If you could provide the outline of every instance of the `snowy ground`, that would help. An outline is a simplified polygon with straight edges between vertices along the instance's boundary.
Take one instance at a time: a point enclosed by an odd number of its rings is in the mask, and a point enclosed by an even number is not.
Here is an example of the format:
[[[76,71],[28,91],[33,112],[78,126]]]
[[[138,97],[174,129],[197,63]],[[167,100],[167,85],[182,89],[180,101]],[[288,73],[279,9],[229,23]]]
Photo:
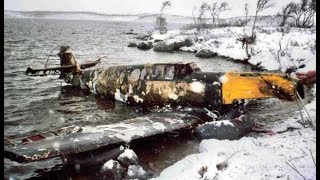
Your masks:
[[[297,110],[294,116],[274,124],[272,128],[274,134],[260,134],[257,136],[248,136],[235,141],[210,139],[201,141],[199,148],[199,153],[190,155],[184,158],[161,172],[160,176],[154,179],[255,179],[316,179],[316,167],[315,163],[316,155],[316,131],[310,127],[305,128],[296,120],[301,120],[300,112]],[[259,63],[265,68],[269,70],[280,70],[284,71],[293,65],[298,66],[305,64],[305,67],[297,71],[304,72],[311,70],[315,70],[316,64],[315,42],[316,38],[315,30],[309,29],[292,29],[287,33],[282,34],[278,28],[259,28],[257,35],[257,43],[251,46],[252,50],[252,56],[248,62],[255,65]],[[229,28],[212,29],[198,34],[195,30],[183,31],[172,31],[165,35],[153,34],[154,39],[170,39],[177,42],[186,37],[193,37],[193,39],[198,39],[194,45],[190,47],[183,47],[179,50],[188,51],[199,50],[205,48],[209,49],[221,55],[240,60],[246,59],[247,57],[241,43],[235,39],[245,32],[244,28],[233,27]],[[314,98],[310,103],[306,104],[306,108],[314,122],[316,119],[316,98]],[[281,42],[281,46],[284,51],[280,52],[280,63],[276,58],[276,54],[279,49],[279,42]],[[228,165],[224,169],[217,168],[217,165],[223,162]],[[300,128],[291,131],[276,133],[287,129],[287,127]],[[305,120],[308,116],[304,110],[303,115]],[[316,96],[316,84],[312,92]]]
[[[260,134],[256,137],[244,137],[239,140],[230,141],[228,140],[219,140],[213,139],[203,140],[200,144],[199,149],[199,153],[190,155],[179,161],[172,166],[165,169],[157,179],[247,179],[292,179],[316,179],[316,167],[315,163],[316,155],[316,131],[311,128],[303,128],[301,124],[297,122],[297,119],[301,119],[298,110],[294,117],[285,120],[275,124],[272,130],[275,132],[285,130],[289,127],[301,128],[299,130],[289,131],[282,133],[276,133],[272,135],[266,134]],[[316,118],[316,99],[315,99],[305,106],[314,121]],[[217,165],[226,161],[228,165],[222,170],[217,170]],[[303,115],[306,119],[307,115],[304,111]],[[292,168],[296,167],[297,171]],[[316,88],[313,89],[315,93]]]
[[[305,64],[309,67],[315,68],[316,50],[316,33],[315,28],[309,29],[295,28],[265,27],[256,27],[256,34],[257,38],[255,43],[249,46],[249,53],[251,57],[248,62],[251,64],[256,65],[260,64],[260,66],[268,70],[280,70],[284,72],[291,67],[298,67],[301,65]],[[166,34],[162,35],[155,31],[152,36],[153,40],[164,40],[168,43],[176,42],[180,42],[188,37],[193,39],[194,43],[191,47],[181,47],[180,51],[192,51],[190,52],[198,51],[202,49],[208,49],[219,54],[217,55],[228,57],[237,60],[245,60],[249,58],[241,42],[236,40],[244,35],[251,35],[251,27],[227,27],[225,28],[219,28],[203,30],[199,32],[195,29],[189,30],[174,30],[170,31]],[[281,51],[280,48],[280,43],[281,45]]]

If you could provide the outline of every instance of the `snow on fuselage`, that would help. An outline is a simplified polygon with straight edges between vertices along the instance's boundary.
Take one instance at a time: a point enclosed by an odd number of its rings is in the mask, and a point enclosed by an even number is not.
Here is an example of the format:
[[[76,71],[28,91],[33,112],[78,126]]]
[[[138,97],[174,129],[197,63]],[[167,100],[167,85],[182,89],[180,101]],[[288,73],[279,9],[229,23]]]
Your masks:
[[[297,89],[303,97],[303,88],[301,91],[301,86],[297,80],[291,78],[284,74],[263,72],[259,73],[245,73],[229,72],[225,73],[209,72],[201,72],[193,63],[181,64],[183,63],[172,64],[168,63],[162,64],[157,64],[134,65],[122,66],[115,66],[104,69],[84,71],[79,75],[70,75],[66,77],[65,81],[83,89],[86,89],[111,99],[114,99],[130,105],[140,105],[146,107],[174,105],[175,106],[179,105],[183,106],[187,105],[199,107],[205,107],[211,110],[221,110],[223,105],[231,105],[236,101],[243,99],[267,98],[276,97],[286,100],[294,100]]]

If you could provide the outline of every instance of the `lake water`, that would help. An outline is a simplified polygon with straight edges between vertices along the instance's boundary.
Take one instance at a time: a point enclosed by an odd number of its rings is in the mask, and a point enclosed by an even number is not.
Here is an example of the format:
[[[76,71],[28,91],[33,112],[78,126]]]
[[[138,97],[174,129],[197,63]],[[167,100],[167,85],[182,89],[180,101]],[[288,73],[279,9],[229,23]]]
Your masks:
[[[101,57],[103,62],[98,67],[118,65],[169,62],[196,62],[203,71],[223,72],[228,71],[251,71],[249,66],[231,61],[219,57],[212,59],[198,59],[191,53],[184,53],[180,52],[170,53],[155,52],[151,50],[144,51],[134,48],[126,47],[130,41],[138,41],[134,35],[124,34],[132,29],[137,33],[145,33],[153,30],[154,26],[152,23],[94,21],[66,20],[13,19],[12,19],[4,19],[4,137],[9,138],[15,138],[70,125],[78,125],[78,126],[107,124],[142,115],[131,108],[118,102],[114,103],[93,95],[85,95],[64,83],[55,76],[36,77],[26,76],[25,71],[28,66],[35,68],[43,68],[49,53],[55,47],[63,45],[70,45],[78,62],[84,62],[88,60],[95,60]],[[179,143],[171,141],[161,148],[161,151],[152,154],[151,150],[140,148],[138,154],[148,153],[141,160],[149,160],[160,170],[189,154],[197,152],[198,142],[189,138],[182,138]],[[33,171],[40,167],[53,165],[54,161],[49,161],[24,165],[18,164],[5,159],[5,177],[14,177],[27,178],[37,174]],[[59,64],[57,57],[52,57],[57,59],[49,61],[48,66],[53,66]],[[169,29],[180,28],[182,24],[169,24]],[[162,146],[164,142],[158,142],[157,146]],[[70,175],[66,174],[62,177],[67,179]]]

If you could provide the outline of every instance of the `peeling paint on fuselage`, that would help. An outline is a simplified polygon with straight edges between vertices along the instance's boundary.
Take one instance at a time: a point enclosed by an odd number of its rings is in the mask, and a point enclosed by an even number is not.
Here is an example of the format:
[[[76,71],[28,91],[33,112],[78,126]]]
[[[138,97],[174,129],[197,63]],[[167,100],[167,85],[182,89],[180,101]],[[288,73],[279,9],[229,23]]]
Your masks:
[[[295,93],[299,85],[297,80],[288,77],[284,74],[270,73],[242,73],[228,72],[226,73],[202,72],[189,63],[185,64],[180,63],[174,64],[162,64],[152,64],[109,67],[105,69],[91,70],[84,71],[80,74],[66,76],[65,81],[82,89],[89,90],[110,99],[114,99],[132,105],[140,105],[143,107],[163,107],[168,105],[179,106],[191,106],[204,107],[210,110],[221,110],[223,106],[230,106],[236,101],[243,99],[265,98],[276,97],[286,100],[294,100]],[[303,89],[300,91],[303,96]]]
[[[198,75],[194,73],[202,73],[201,71],[195,70],[188,64],[182,64],[148,64],[142,65],[120,66],[111,67],[104,69],[83,71],[82,74],[69,76],[66,77],[66,82],[83,89],[89,90],[100,95],[126,103],[130,105],[139,105],[147,107],[160,106],[164,106],[169,104],[176,105],[192,105],[216,109],[220,107],[221,101],[221,88],[219,83],[214,84],[213,82],[218,82],[220,77],[219,73],[214,73],[210,76]],[[208,98],[216,103],[208,103]],[[211,81],[210,85],[205,81]],[[207,92],[213,90],[211,93]],[[205,97],[209,95],[211,97]]]

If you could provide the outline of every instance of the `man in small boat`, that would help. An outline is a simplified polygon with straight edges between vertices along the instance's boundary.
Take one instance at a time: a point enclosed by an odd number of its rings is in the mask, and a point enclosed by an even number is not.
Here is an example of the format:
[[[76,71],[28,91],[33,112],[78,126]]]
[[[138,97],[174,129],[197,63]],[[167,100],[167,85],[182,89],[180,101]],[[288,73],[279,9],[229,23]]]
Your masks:
[[[81,72],[81,69],[79,65],[75,59],[74,55],[73,54],[70,50],[70,47],[68,46],[61,46],[60,51],[57,55],[60,57],[60,64],[61,68],[63,66],[71,65],[75,65],[77,66],[71,69],[65,69],[61,70],[61,73],[59,79],[61,79],[65,78],[65,74],[72,72],[72,74],[77,74]]]

